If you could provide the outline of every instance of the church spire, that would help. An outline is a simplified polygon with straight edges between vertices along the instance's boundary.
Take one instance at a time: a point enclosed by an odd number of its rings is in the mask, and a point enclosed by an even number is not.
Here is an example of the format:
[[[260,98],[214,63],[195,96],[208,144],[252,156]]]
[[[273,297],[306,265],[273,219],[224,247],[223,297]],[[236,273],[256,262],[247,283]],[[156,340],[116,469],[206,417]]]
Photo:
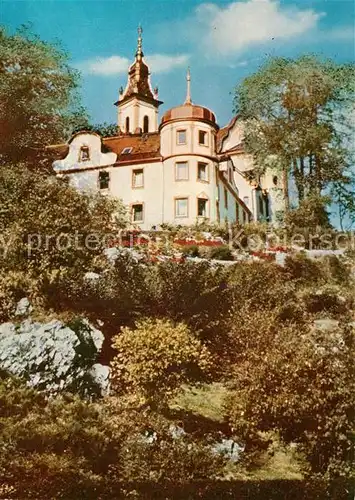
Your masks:
[[[144,55],[143,53],[142,46],[142,36],[143,30],[141,26],[142,25],[139,25],[137,30],[138,34],[137,46],[136,55],[136,59],[140,60]]]
[[[186,105],[190,105],[192,104],[191,95],[191,91],[190,84],[191,80],[190,67],[188,67],[186,77],[187,85],[186,98],[184,104]]]

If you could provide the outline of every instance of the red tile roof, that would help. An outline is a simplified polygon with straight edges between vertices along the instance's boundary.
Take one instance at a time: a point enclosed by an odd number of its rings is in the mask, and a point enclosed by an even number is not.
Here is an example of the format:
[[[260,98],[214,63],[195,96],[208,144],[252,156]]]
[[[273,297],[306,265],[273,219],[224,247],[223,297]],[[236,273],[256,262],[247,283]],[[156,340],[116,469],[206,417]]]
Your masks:
[[[112,151],[117,154],[118,160],[139,154],[148,154],[155,157],[160,156],[160,135],[157,131],[149,134],[124,134],[113,137],[105,137],[102,141],[105,146]],[[122,155],[122,151],[126,148],[132,148],[132,153]]]
[[[121,163],[157,159],[161,159],[160,150],[160,135],[157,131],[153,133],[143,134],[124,134],[116,136],[103,138],[102,141],[104,148],[117,154],[117,164]],[[57,145],[51,145],[47,147],[53,161],[63,159],[67,156],[69,149],[69,144],[59,144]],[[126,148],[132,148],[131,152],[127,154],[122,154],[122,151]]]

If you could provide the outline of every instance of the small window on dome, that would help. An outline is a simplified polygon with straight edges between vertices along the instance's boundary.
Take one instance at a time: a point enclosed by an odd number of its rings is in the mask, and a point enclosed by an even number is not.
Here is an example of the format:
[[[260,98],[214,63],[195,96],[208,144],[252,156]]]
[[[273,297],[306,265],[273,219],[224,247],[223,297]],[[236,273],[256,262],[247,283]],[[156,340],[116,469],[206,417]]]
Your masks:
[[[207,140],[208,136],[206,131],[200,130],[199,131],[199,144],[202,145],[207,145]]]
[[[186,144],[186,130],[178,130],[177,133],[177,144],[179,145]]]
[[[79,161],[82,162],[89,161],[90,159],[90,150],[88,146],[82,146],[80,149],[79,157]]]
[[[276,187],[278,183],[278,178],[275,174],[275,176],[273,176],[273,183]]]

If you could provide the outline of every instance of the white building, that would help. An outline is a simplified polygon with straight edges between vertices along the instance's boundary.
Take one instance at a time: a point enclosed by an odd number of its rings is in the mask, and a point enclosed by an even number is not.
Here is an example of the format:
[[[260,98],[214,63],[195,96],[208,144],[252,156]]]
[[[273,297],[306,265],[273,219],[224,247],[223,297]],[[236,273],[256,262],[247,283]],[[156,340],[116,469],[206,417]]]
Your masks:
[[[149,69],[143,58],[141,29],[139,29],[138,43],[135,60],[128,70],[128,82],[124,91],[121,87],[117,103],[119,132],[117,136],[102,138],[95,133],[84,131],[75,134],[67,145],[53,146],[61,157],[52,163],[56,174],[68,176],[71,184],[82,190],[97,190],[121,199],[130,211],[132,224],[143,229],[151,229],[165,223],[190,225],[199,220],[241,222],[272,218],[276,196],[271,196],[273,191],[277,191],[277,178],[262,178],[258,184],[248,181],[248,171],[253,168],[251,160],[243,151],[241,122],[235,117],[226,127],[220,129],[212,110],[193,104],[190,95],[190,73],[187,74],[187,94],[184,104],[166,111],[159,124],[158,109],[162,103],[158,98],[158,91],[151,88]]]

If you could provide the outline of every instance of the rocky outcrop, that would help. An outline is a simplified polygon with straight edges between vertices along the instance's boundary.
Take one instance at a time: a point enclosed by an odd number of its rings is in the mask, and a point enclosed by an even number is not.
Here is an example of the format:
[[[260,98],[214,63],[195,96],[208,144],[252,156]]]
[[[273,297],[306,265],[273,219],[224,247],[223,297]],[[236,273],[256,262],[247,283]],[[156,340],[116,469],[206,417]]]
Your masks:
[[[0,369],[26,380],[28,384],[51,395],[64,390],[73,391],[87,397],[107,394],[108,388],[109,368],[97,363],[98,355],[101,349],[104,338],[103,334],[84,319],[77,320],[67,324],[55,319],[46,323],[35,322],[28,318],[19,324],[11,323],[0,324]]]

